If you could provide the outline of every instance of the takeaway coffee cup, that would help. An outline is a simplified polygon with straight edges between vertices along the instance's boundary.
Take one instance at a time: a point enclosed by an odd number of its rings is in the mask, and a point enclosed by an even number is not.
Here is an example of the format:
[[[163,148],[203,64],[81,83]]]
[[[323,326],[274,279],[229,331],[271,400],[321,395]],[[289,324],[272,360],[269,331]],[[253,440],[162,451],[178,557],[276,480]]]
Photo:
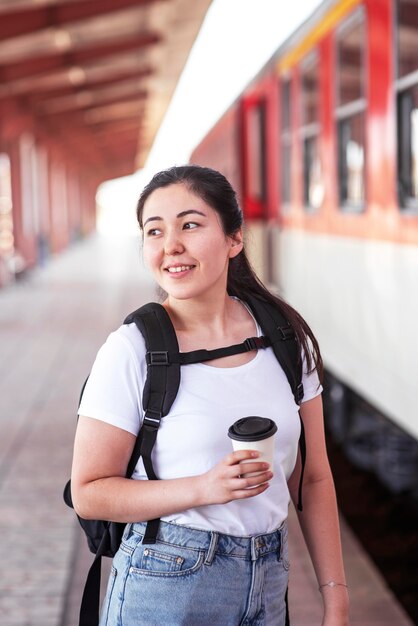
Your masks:
[[[270,470],[273,466],[275,432],[277,431],[277,425],[272,419],[256,416],[250,416],[239,419],[228,429],[228,436],[231,438],[234,451],[241,450],[257,450],[261,455],[256,459],[249,460],[243,462],[256,462],[261,461],[270,463]]]

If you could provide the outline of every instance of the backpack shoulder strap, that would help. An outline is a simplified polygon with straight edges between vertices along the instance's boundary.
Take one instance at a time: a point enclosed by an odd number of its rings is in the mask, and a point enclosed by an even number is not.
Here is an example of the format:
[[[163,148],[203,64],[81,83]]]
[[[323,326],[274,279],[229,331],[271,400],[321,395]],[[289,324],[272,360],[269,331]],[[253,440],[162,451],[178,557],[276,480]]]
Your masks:
[[[174,328],[167,312],[161,304],[151,302],[141,307],[132,313],[124,320],[124,324],[135,323],[144,338],[147,352],[147,377],[143,393],[143,406],[148,421],[158,420],[169,412],[177,394],[180,382],[180,364],[175,362],[169,362],[168,353],[179,353],[179,348]]]
[[[294,330],[289,322],[277,307],[254,296],[247,296],[246,301],[263,331],[271,340],[272,348],[277,359],[285,373],[292,391],[295,401],[298,406],[302,403],[304,392],[302,380],[302,361],[299,344]],[[303,421],[299,409],[299,414],[301,429],[299,444],[301,459],[301,472],[299,481],[297,509],[303,511],[302,496],[302,491],[304,472],[306,460],[306,441]]]
[[[144,420],[134,448],[129,467],[131,475],[140,456],[142,456],[147,475],[150,480],[157,480],[152,461],[152,452],[162,417],[168,414],[177,395],[180,383],[180,363],[169,361],[169,354],[179,354],[179,348],[175,331],[169,316],[163,306],[157,303],[152,302],[143,306],[127,316],[124,323],[135,323],[145,340],[147,355],[147,376],[143,392],[142,401],[144,413]],[[143,543],[155,543],[160,520],[156,519],[148,521]]]
[[[303,398],[302,369],[302,363],[299,344],[297,340],[296,335],[290,323],[278,309],[271,304],[263,301],[253,296],[245,298],[246,299],[257,321],[260,325],[263,331],[271,340],[274,353],[285,373],[293,393],[296,404],[300,405]]]

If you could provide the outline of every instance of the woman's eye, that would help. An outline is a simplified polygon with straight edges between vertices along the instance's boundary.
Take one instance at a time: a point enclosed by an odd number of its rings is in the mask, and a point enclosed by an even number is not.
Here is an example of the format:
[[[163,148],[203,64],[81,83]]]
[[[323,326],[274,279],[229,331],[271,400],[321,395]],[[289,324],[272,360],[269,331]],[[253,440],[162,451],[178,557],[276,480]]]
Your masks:
[[[161,230],[156,228],[155,228],[148,230],[147,233],[146,232],[147,236],[155,236],[161,233]]]
[[[196,223],[192,222],[188,222],[184,224],[183,228],[186,229],[193,229],[198,227],[199,225]]]

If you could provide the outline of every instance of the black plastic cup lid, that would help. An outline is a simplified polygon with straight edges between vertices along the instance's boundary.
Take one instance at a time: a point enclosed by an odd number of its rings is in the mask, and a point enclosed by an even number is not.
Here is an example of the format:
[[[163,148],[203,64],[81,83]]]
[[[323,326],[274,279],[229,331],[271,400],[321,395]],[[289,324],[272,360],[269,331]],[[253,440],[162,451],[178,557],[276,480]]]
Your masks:
[[[232,439],[240,441],[259,441],[272,436],[277,430],[277,425],[272,419],[255,416],[250,416],[248,417],[242,418],[235,422],[228,430],[228,436]]]

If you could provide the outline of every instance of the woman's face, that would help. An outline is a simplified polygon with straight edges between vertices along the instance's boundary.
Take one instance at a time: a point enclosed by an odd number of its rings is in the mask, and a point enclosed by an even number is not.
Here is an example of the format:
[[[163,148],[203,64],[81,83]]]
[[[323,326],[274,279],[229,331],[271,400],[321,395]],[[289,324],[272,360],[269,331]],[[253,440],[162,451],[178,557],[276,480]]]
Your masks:
[[[159,285],[173,298],[182,300],[192,298],[211,298],[226,291],[227,274],[229,259],[239,254],[243,246],[240,230],[234,237],[225,236],[217,212],[182,184],[174,184],[155,190],[145,201],[142,218],[144,236],[143,251],[145,262],[153,273]]]

